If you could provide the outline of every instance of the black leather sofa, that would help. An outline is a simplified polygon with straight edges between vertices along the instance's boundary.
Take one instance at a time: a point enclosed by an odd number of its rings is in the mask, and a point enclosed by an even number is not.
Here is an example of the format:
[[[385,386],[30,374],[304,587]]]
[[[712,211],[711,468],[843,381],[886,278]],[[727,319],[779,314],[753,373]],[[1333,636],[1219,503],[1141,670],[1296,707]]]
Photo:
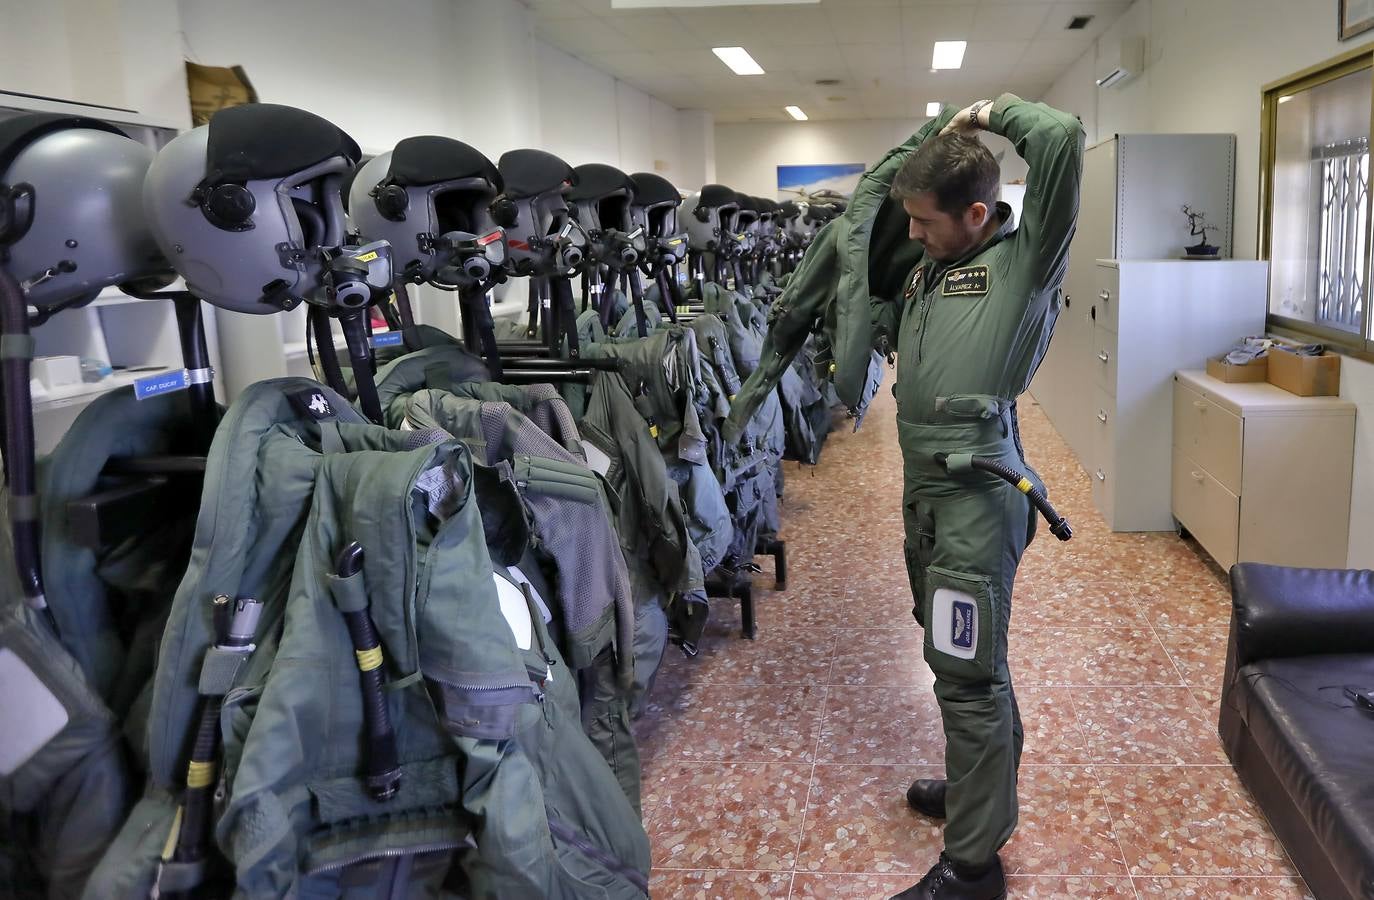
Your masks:
[[[1374,899],[1374,713],[1362,710],[1343,692],[1346,685],[1374,689],[1374,572],[1300,569],[1243,563],[1231,569],[1233,608],[1219,723],[1220,735],[1232,764],[1319,900]]]

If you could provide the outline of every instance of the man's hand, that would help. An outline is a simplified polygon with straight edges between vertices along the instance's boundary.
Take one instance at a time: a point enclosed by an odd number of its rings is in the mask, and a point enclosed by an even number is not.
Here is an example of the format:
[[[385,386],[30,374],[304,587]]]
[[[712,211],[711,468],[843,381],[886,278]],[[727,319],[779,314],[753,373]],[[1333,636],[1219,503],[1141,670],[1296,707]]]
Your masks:
[[[975,131],[987,129],[989,125],[993,101],[989,100],[980,100],[959,111],[941,131],[940,135],[955,133],[971,133]]]

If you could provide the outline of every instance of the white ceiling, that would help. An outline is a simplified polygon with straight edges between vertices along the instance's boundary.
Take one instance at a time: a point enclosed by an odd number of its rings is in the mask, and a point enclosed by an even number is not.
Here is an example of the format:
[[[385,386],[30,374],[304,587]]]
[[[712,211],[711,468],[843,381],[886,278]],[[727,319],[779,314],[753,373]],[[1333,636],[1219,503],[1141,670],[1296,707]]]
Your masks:
[[[535,34],[541,39],[678,108],[709,109],[719,122],[788,121],[784,106],[797,104],[814,120],[923,117],[927,101],[935,100],[962,105],[1009,90],[1032,99],[1047,89],[1130,4],[1130,0],[1080,0],[1066,3],[1035,0],[823,0],[818,4],[683,9],[611,10],[611,0],[524,0],[533,10]],[[934,73],[929,69],[934,40],[969,40],[962,69]],[[712,46],[744,46],[767,72],[760,76],[736,76],[711,51]],[[1094,16],[1084,31],[1065,31],[1072,16]],[[818,79],[839,79],[839,86],[816,86]]]

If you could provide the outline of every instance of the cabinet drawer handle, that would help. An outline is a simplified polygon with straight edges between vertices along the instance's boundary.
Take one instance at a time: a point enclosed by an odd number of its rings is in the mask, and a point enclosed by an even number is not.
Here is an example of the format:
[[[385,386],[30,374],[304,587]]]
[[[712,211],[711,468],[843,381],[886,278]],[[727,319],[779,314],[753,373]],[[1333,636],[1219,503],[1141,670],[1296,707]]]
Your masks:
[[[1193,406],[1200,411],[1205,412],[1207,407],[1206,402],[1201,400],[1194,400],[1192,403]]]
[[[1109,354],[1104,350],[1099,352],[1097,355],[1100,361],[1104,363],[1109,362]]]
[[[1111,300],[1111,291],[1104,289],[1099,292],[1099,299],[1105,302]]]
[[[1106,478],[1106,474],[1101,468],[1097,469],[1095,474],[1099,481],[1105,482]]]
[[[1204,481],[1204,477],[1203,473],[1196,471],[1192,471],[1191,475],[1198,483],[1202,483]]]
[[[1097,417],[1099,421],[1105,424],[1108,419],[1107,415],[1105,411],[1099,410],[1097,414]]]

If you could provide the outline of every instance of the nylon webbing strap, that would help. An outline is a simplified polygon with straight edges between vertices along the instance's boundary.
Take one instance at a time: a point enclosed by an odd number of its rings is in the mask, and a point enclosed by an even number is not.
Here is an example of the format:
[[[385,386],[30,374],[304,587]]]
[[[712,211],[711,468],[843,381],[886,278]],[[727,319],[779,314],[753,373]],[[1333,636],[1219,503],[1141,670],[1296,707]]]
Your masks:
[[[162,864],[158,880],[159,891],[170,893],[184,893],[192,891],[204,882],[206,875],[206,862],[201,860],[193,862],[166,862]]]
[[[343,613],[354,613],[368,609],[368,598],[366,592],[363,573],[360,571],[344,578],[331,573],[327,575],[327,581],[336,607]]]
[[[19,359],[32,360],[34,356],[36,347],[36,340],[31,334],[8,334],[0,336],[0,360]]]
[[[202,664],[198,686],[198,692],[205,696],[224,696],[233,687],[243,663],[247,660],[252,648],[248,647],[231,649],[214,646],[207,650]]]
[[[321,450],[327,454],[345,453],[346,449],[336,420],[332,419],[319,421],[321,444]]]

